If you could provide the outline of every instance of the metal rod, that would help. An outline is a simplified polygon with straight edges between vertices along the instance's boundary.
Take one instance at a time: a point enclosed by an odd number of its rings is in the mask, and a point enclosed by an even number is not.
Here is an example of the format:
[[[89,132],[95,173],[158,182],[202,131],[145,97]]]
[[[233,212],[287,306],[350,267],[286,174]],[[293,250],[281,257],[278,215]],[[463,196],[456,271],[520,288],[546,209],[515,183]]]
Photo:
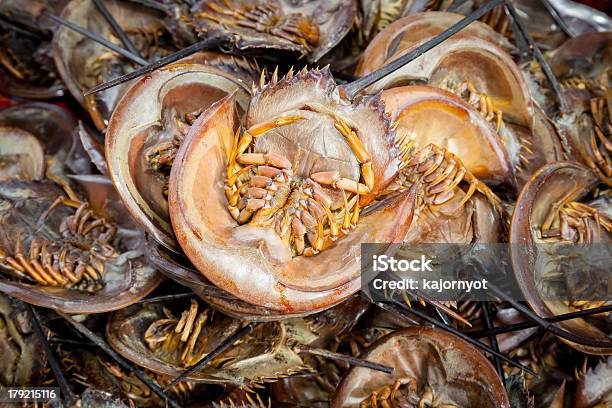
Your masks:
[[[539,326],[548,331],[558,336],[575,343],[593,347],[603,348],[612,347],[612,341],[602,341],[590,339],[578,336],[556,326],[552,323],[539,316],[530,309],[500,290],[494,285],[489,283],[489,287],[492,292],[501,299],[509,303],[513,307],[532,320]]]
[[[464,333],[476,338],[485,337],[492,335],[496,335],[521,330],[537,327],[537,323],[533,321],[527,321],[506,326],[493,328],[489,330],[466,331]],[[604,313],[612,311],[612,305],[609,305],[563,314],[547,318],[543,318],[547,321],[553,323],[565,321],[583,317],[587,317],[592,315]]]
[[[493,328],[493,323],[491,313],[490,305],[488,301],[482,301],[481,304],[485,326],[489,330]],[[493,356],[495,367],[501,379],[504,380],[505,376],[501,362],[499,358],[495,355]],[[498,352],[500,352],[499,345],[496,336],[490,334],[489,340],[493,349]],[[503,381],[503,382],[505,386],[505,381]]]
[[[156,296],[148,298],[144,298],[135,303],[150,303],[165,300],[183,299],[183,298],[196,296],[194,292],[188,292],[184,293],[172,294]]]
[[[540,0],[549,13],[553,19],[555,23],[569,38],[573,37],[571,30],[557,10],[552,3],[548,0]]]
[[[375,304],[384,309],[396,314],[402,315],[403,313],[400,310],[413,314],[432,325],[449,332],[455,335],[476,347],[498,357],[505,362],[526,372],[536,377],[540,376],[528,367],[516,362],[503,354],[495,351],[490,347],[468,336],[455,328],[446,325],[434,318],[414,308],[410,308],[398,301],[393,301],[392,304],[387,304],[382,302],[378,302]]]
[[[139,77],[167,65],[198,52],[219,46],[229,43],[232,39],[222,36],[213,36],[193,44],[176,52],[144,66],[132,72],[107,82],[101,84],[91,89],[87,90],[84,94],[85,96],[105,90]]]
[[[375,71],[368,74],[355,81],[345,85],[342,87],[347,96],[350,100],[354,99],[357,95],[369,86],[414,60],[465,28],[470,24],[482,17],[494,8],[503,3],[505,0],[490,0],[469,15],[438,35],[406,54],[400,57]]]
[[[192,373],[203,368],[215,358],[224,352],[240,339],[253,331],[258,326],[259,322],[251,322],[237,331],[232,335],[224,340],[219,346],[205,356],[195,364],[188,368],[170,382],[164,389],[168,390],[180,382]]]
[[[76,399],[76,398],[67,380],[64,375],[55,355],[50,346],[41,324],[38,314],[32,305],[27,304],[27,307],[32,317],[33,327],[36,334],[40,339],[43,345],[43,349],[61,392],[68,406],[72,406]]]
[[[135,55],[111,42],[97,34],[91,32],[80,26],[48,12],[43,12],[43,15],[64,26],[100,44],[124,57],[129,59],[139,65],[147,65],[148,62],[139,56]]]
[[[142,57],[140,53],[136,48],[125,32],[118,23],[103,3],[102,0],[93,0],[93,2],[105,19],[109,24],[124,46],[128,51],[137,56]]]
[[[531,36],[522,19],[519,15],[514,6],[509,0],[504,0],[505,7],[516,27],[518,31],[516,34],[520,35],[529,45],[530,50],[541,68],[553,92],[557,105],[562,113],[567,111],[566,104],[559,84],[555,76],[540,50]]]
[[[294,351],[299,354],[302,353],[317,355],[329,359],[346,362],[352,365],[363,367],[391,374],[394,372],[394,368],[392,367],[376,363],[346,355],[329,351],[324,349],[314,348],[307,345],[298,345],[294,347]]]
[[[69,316],[61,312],[57,311],[55,312],[63,318],[81,334],[94,343],[113,359],[116,363],[124,369],[133,374],[152,390],[151,391],[172,407],[175,408],[181,408],[181,405],[165,393],[158,384],[153,381],[141,370],[133,366],[129,363],[109,346],[105,341],[82,324],[74,320]]]

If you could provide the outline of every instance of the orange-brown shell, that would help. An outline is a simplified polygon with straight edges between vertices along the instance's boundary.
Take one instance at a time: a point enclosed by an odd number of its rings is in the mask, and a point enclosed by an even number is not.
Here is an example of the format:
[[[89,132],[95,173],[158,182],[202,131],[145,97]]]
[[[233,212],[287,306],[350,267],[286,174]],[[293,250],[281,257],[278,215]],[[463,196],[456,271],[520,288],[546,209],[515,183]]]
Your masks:
[[[537,268],[538,256],[546,244],[539,237],[539,229],[551,209],[565,198],[568,193],[574,192],[574,200],[579,201],[581,197],[587,195],[598,183],[597,177],[587,168],[577,163],[560,161],[547,165],[534,174],[530,181],[525,185],[517,200],[512,219],[510,233],[510,246],[512,266],[521,292],[532,308],[542,317],[550,317],[572,311],[561,300],[542,300],[536,279],[538,272]],[[566,330],[588,338],[599,339],[609,339],[609,335],[582,319],[575,319],[558,323],[562,328]],[[608,354],[612,352],[612,348],[601,348],[569,343],[573,347],[590,354]]]
[[[427,86],[407,86],[393,88],[383,91],[382,96],[386,109],[394,122],[398,123],[398,127],[409,134],[416,144],[417,149],[432,143],[448,150],[460,158],[467,169],[484,182],[501,185],[513,186],[515,182],[513,171],[507,150],[499,136],[477,111],[453,94],[438,88]]]
[[[234,96],[228,96],[203,113],[191,129],[179,151],[170,176],[169,202],[172,225],[182,249],[198,270],[217,286],[250,303],[292,313],[321,310],[338,303],[357,291],[360,285],[360,244],[367,242],[391,243],[402,240],[409,226],[415,201],[414,191],[388,200],[366,215],[362,216],[355,230],[335,243],[332,247],[313,257],[291,257],[285,245],[272,229],[246,225],[238,226],[227,210],[227,200],[224,189],[227,161],[238,122]],[[387,134],[367,135],[364,137],[385,138]],[[383,178],[391,175],[382,174]]]
[[[380,339],[370,346],[360,357],[369,361],[393,367],[395,373],[389,374],[353,365],[341,381],[331,406],[335,408],[359,407],[360,403],[368,399],[373,391],[378,391],[387,386],[392,386],[396,379],[416,379],[417,390],[422,390],[427,384],[433,388],[434,396],[441,398],[439,403],[474,408],[510,408],[502,381],[489,361],[482,355],[480,351],[463,340],[447,332],[438,329],[423,327],[411,327],[396,331]]]
[[[214,53],[199,53],[170,65],[140,79],[124,96],[118,104],[111,118],[106,137],[106,156],[111,176],[121,198],[130,213],[153,238],[172,250],[178,250],[168,215],[167,200],[162,191],[163,184],[149,169],[146,159],[148,149],[162,141],[171,140],[173,136],[172,132],[164,127],[166,118],[177,116],[210,106],[214,102],[237,90],[237,102],[245,111],[250,97],[249,87],[251,83],[249,75],[255,69],[249,63],[240,61]],[[142,101],[149,101],[145,105]]]
[[[520,71],[510,56],[500,45],[504,42],[487,27],[481,24],[474,25],[449,39],[373,85],[368,90],[372,92],[402,84],[411,79],[424,79],[431,85],[438,85],[448,78],[458,82],[472,82],[478,91],[491,97],[494,107],[503,111],[505,117],[513,122],[531,128],[533,106],[527,86]],[[406,54],[459,20],[461,16],[444,13],[441,20],[436,19],[437,13],[424,13],[399,20],[389,26],[378,35],[367,48],[356,71],[356,75],[363,76]],[[411,26],[419,27],[423,30],[405,30],[404,22]]]

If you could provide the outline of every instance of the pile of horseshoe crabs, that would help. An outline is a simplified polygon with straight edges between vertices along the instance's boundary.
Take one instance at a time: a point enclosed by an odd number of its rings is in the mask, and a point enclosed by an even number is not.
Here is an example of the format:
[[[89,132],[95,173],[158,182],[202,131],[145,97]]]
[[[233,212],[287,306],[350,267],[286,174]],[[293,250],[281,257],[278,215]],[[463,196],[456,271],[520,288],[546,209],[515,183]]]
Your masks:
[[[262,407],[611,408],[612,404],[612,277],[610,268],[612,221],[612,30],[612,20],[601,12],[570,1],[554,14],[570,27],[559,27],[546,1],[511,1],[522,20],[518,23],[501,4],[433,48],[392,71],[384,69],[454,26],[486,1],[247,0],[0,0],[0,153],[0,386],[10,387],[61,387],[61,399],[19,406],[75,407]],[[375,244],[382,255],[397,245],[457,244],[462,248],[505,248],[506,271],[492,263],[479,272],[507,274],[521,296],[516,300],[493,296],[486,302],[471,300],[440,301],[409,291],[385,303],[364,295],[362,244]],[[222,46],[200,51],[99,92],[86,91],[212,37]],[[597,268],[576,261],[576,247],[601,258]],[[537,60],[522,32],[536,43],[544,58]],[[386,72],[353,93],[360,79]],[[90,36],[72,30],[66,22],[85,28]],[[100,43],[100,39],[125,50],[122,54]]]

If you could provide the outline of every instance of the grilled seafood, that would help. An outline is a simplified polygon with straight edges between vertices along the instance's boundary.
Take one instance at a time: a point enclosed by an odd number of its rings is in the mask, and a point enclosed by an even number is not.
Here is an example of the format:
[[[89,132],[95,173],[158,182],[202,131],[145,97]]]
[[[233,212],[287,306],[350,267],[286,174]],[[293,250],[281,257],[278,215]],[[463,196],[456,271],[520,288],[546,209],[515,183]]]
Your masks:
[[[184,407],[453,407],[600,408],[609,404],[609,367],[611,315],[609,264],[612,217],[610,183],[610,33],[586,33],[610,25],[610,19],[566,0],[539,2],[488,0],[30,0],[0,0],[0,93],[29,99],[59,95],[64,86],[71,91],[52,105],[1,97],[0,134],[0,352],[3,386],[61,386],[61,397],[41,406]],[[402,290],[389,281],[410,278],[404,267],[423,254],[418,288]],[[469,280],[481,272],[490,286],[476,293],[448,288],[448,280]],[[370,272],[384,281],[381,293],[375,292]],[[385,264],[369,257],[383,254],[397,259]],[[430,280],[440,270],[447,278]],[[478,301],[481,295],[500,300]]]
[[[553,53],[551,60],[551,67],[560,80],[564,95],[569,106],[559,122],[567,135],[569,144],[568,149],[575,159],[590,168],[608,187],[612,186],[612,160],[610,156],[612,151],[612,114],[612,85],[610,77],[612,73],[610,66],[612,59],[612,35],[608,33],[589,33],[569,40]],[[586,64],[579,58],[584,55],[591,63]]]
[[[20,97],[35,99],[49,99],[64,96],[64,85],[61,81],[52,60],[51,39],[56,26],[41,14],[46,11],[57,13],[61,12],[68,0],[43,1],[33,0],[26,3],[16,0],[5,0],[0,3],[0,83],[3,93]]]
[[[196,54],[182,61],[157,71],[148,78],[141,80],[133,86],[117,106],[108,129],[106,141],[106,154],[111,174],[121,198],[132,215],[157,241],[174,251],[178,249],[170,223],[167,206],[167,188],[170,171],[178,150],[188,130],[200,113],[218,100],[238,89],[236,97],[241,110],[246,110],[250,96],[250,86],[255,78],[256,66],[248,61],[210,52]],[[142,99],[154,100],[149,109],[142,109]]]
[[[598,184],[598,179],[588,168],[573,162],[557,162],[544,167],[537,172],[525,187],[518,199],[511,225],[510,237],[513,268],[520,288],[533,309],[546,316],[565,312],[604,303],[609,296],[610,278],[606,273],[598,273],[596,265],[579,263],[582,258],[589,255],[588,249],[594,246],[598,252],[602,251],[605,258],[611,231],[610,212],[610,202],[606,194],[592,201],[582,202]],[[609,316],[605,315],[586,320],[577,319],[561,323],[562,327],[586,337],[608,339],[610,329]],[[586,353],[607,354],[610,349],[571,344]],[[567,288],[551,296],[544,289],[556,287],[550,283],[549,278]],[[564,249],[575,249],[573,254]],[[575,244],[569,248],[565,243]]]
[[[122,213],[114,212],[111,205],[113,192],[112,185],[106,178],[93,176],[87,177],[81,176],[77,180],[84,186],[83,190],[94,193],[82,201],[67,197],[61,189],[50,181],[30,182],[11,181],[2,185],[2,222],[1,226],[2,244],[2,267],[3,275],[11,278],[0,281],[0,291],[9,295],[38,305],[56,308],[63,311],[96,313],[120,308],[137,300],[155,288],[160,281],[160,277],[154,269],[144,263],[137,235],[112,221],[110,215],[116,216]]]
[[[371,86],[369,92],[384,89],[393,96],[389,110],[393,116],[407,115],[406,123],[416,116],[415,138],[439,138],[431,141],[458,155],[475,174],[485,182],[499,184],[502,179],[507,186],[522,185],[537,168],[549,162],[563,159],[562,148],[554,127],[543,111],[534,104],[523,76],[509,54],[513,49],[506,40],[481,23],[474,23],[442,45]],[[364,75],[405,54],[459,20],[460,16],[450,13],[427,12],[404,18],[390,25],[373,40],[364,53],[355,73]],[[423,83],[449,91],[477,111],[482,118],[463,124],[467,109],[453,98],[432,89],[429,95],[420,88],[411,89],[402,85]],[[445,119],[458,123],[459,129],[428,129],[433,115],[440,116],[439,123],[446,124]],[[487,148],[494,151],[479,155],[470,150]],[[475,157],[490,162],[471,165]],[[483,167],[491,172],[497,167],[496,173],[478,174]],[[462,141],[453,143],[445,139],[452,137]],[[423,117],[425,122],[424,129],[418,127]],[[427,135],[420,135],[418,130],[432,132]],[[407,131],[413,131],[413,126],[408,126]],[[511,164],[513,172],[507,169]],[[471,111],[468,116],[475,117]]]
[[[364,355],[368,360],[390,364],[395,368],[393,375],[371,372],[359,367],[352,367],[342,380],[332,403],[332,407],[370,407],[379,405],[421,407],[510,407],[502,382],[491,365],[478,351],[449,333],[421,326],[396,331],[380,339],[367,349]]]
[[[298,59],[305,58],[310,62],[316,62],[339,42],[351,28],[356,15],[356,2],[352,0],[344,0],[322,1],[318,0],[300,1],[275,0],[271,1],[249,0],[216,0],[212,1],[198,1],[190,6],[175,2],[165,5],[166,15],[166,24],[175,37],[183,42],[194,42],[197,37],[220,36],[232,39],[233,45],[240,53],[261,55],[265,50],[268,58],[271,52],[283,52]]]
[[[118,55],[95,42],[62,26],[56,30],[53,40],[53,55],[58,71],[73,97],[88,111],[97,128],[101,130],[105,129],[112,113],[120,98],[129,88],[128,84],[95,95],[83,96],[83,91],[100,83],[131,71],[136,64]],[[173,50],[173,46],[164,41],[165,28],[157,13],[124,1],[107,2],[109,11],[130,39],[143,58],[152,60],[162,56]],[[66,6],[60,16],[66,20],[77,24],[112,41],[114,34],[110,25],[106,22],[91,0],[72,0]]]
[[[294,76],[291,71],[280,81],[274,73],[269,84],[262,82],[249,107],[244,129],[238,123],[233,96],[226,97],[200,116],[180,148],[171,173],[169,202],[172,224],[181,247],[195,267],[216,285],[247,302],[290,313],[322,309],[337,303],[357,290],[359,265],[355,245],[361,242],[391,242],[403,238],[411,217],[414,199],[412,191],[390,199],[361,216],[362,211],[392,180],[399,168],[389,122],[377,97],[367,97],[354,104],[343,104],[329,70],[302,71]],[[206,207],[200,206],[203,197],[207,197]],[[394,217],[397,224],[383,222]],[[211,180],[203,185],[198,180]]]

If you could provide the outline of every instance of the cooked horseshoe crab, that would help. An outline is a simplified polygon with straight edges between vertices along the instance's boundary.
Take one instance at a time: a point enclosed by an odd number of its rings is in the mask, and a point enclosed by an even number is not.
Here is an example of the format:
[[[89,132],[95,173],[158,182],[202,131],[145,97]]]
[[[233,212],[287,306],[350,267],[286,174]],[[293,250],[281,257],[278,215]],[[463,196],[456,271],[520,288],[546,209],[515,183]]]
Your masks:
[[[109,180],[100,176],[80,177],[79,182],[87,193],[92,192],[84,199],[76,199],[50,181],[28,182],[12,181],[3,183],[0,193],[2,200],[1,227],[1,265],[3,278],[0,282],[0,291],[9,295],[40,306],[52,307],[65,312],[94,313],[112,310],[126,306],[146,295],[158,285],[161,279],[159,274],[144,262],[140,233],[113,221],[123,215],[123,211],[118,212],[112,208],[114,190]]]
[[[595,174],[586,167],[574,162],[557,162],[544,167],[537,172],[527,184],[518,198],[511,225],[510,237],[513,268],[521,291],[533,309],[544,317],[608,303],[611,286],[610,277],[605,270],[610,249],[609,244],[612,228],[609,191],[603,190],[596,197],[591,196],[600,182]],[[609,313],[585,319],[577,319],[561,323],[560,326],[573,333],[579,333],[582,337],[606,340],[610,338],[611,323]],[[585,353],[600,354],[610,354],[610,347],[598,347],[569,343]],[[599,254],[603,254],[603,261],[587,263],[593,248]],[[559,284],[562,288],[551,295],[547,291],[553,289]]]
[[[559,78],[568,107],[560,121],[560,125],[567,137],[569,144],[568,149],[576,160],[589,167],[608,187],[612,186],[612,114],[612,84],[610,76],[612,75],[612,32],[585,34],[569,40],[552,53],[551,60],[551,67]]]
[[[166,5],[166,24],[176,38],[193,42],[198,37],[202,38],[220,36],[232,40],[233,45],[239,52],[249,54],[275,58],[273,53],[280,53],[298,59],[306,59],[310,62],[316,62],[342,40],[350,29],[356,17],[357,6],[355,0],[336,0],[328,1],[314,0],[300,1],[278,0],[267,1],[255,0],[224,0],[204,1],[200,0],[191,5],[173,1]]]
[[[441,139],[438,144],[463,159],[470,170],[476,170],[471,164],[474,157],[486,160],[499,160],[505,163],[477,163],[477,169],[493,170],[491,166],[498,168],[493,180],[490,173],[476,176],[489,183],[499,184],[502,179],[507,186],[522,185],[536,169],[549,162],[564,159],[562,147],[554,126],[543,111],[533,102],[525,79],[509,53],[513,50],[506,40],[483,24],[476,22],[436,49],[412,62],[391,75],[373,85],[369,91],[387,89],[397,102],[389,108],[395,116],[408,115],[407,122],[416,114],[418,119],[425,118],[425,128],[431,122],[430,118],[438,115],[440,124],[446,124],[445,118],[459,123],[466,109],[437,90],[426,96],[421,88],[414,88],[420,92],[413,94],[411,88],[401,86],[422,82],[449,91],[477,111],[481,118],[461,126],[459,130],[448,129],[447,134],[437,137],[446,138],[455,137],[466,142],[454,143]],[[368,46],[356,71],[357,75],[365,75],[410,51],[459,20],[460,16],[450,13],[427,12],[401,19],[387,27]],[[486,141],[462,137],[456,133],[465,132],[471,128],[480,128],[485,135]],[[466,150],[489,148],[494,151],[478,155],[471,151],[469,155],[461,154],[460,147]],[[435,129],[426,129],[432,132],[428,138],[436,136]],[[412,126],[408,126],[406,131],[413,131]],[[424,137],[415,132],[417,138]]]
[[[288,313],[250,304],[215,286],[193,267],[185,257],[166,249],[160,244],[148,242],[148,257],[150,261],[158,270],[171,279],[191,289],[198,296],[213,308],[220,311],[229,316],[234,318],[252,321],[269,321],[284,318],[299,317],[308,313]]]
[[[53,54],[59,73],[72,95],[89,113],[98,129],[103,130],[108,125],[108,121],[120,98],[130,88],[128,84],[94,95],[83,96],[83,91],[93,87],[102,82],[109,80],[133,70],[136,64],[118,55],[99,44],[63,26],[56,30],[53,41]],[[165,28],[158,13],[125,1],[116,0],[104,3],[119,25],[127,34],[142,57],[147,60],[153,60],[166,54],[173,50],[173,46],[164,39]],[[111,26],[102,16],[91,0],[71,0],[60,15],[64,19],[79,25],[111,41],[117,41]]]
[[[48,11],[59,14],[68,0],[56,0],[50,1],[34,0],[26,2],[15,0],[5,0],[0,3],[0,83],[3,93],[14,96],[32,99],[50,99],[64,96],[64,85],[61,81],[55,67],[52,54],[51,40],[56,27],[54,23],[43,16],[43,12]]]
[[[377,406],[436,407],[492,407],[509,408],[510,406],[501,380],[490,363],[474,348],[460,339],[443,331],[422,327],[415,327],[396,331],[380,339],[370,346],[362,355],[369,360],[390,365],[396,369],[392,375],[365,370],[361,367],[352,367],[343,378],[332,403],[332,407],[373,407]]]
[[[243,322],[226,316],[192,299],[187,306],[183,301],[176,312],[159,303],[148,303],[144,305],[138,305],[116,312],[111,318],[107,327],[107,338],[114,349],[129,359],[150,370],[166,376],[175,377],[185,368],[196,362],[217,346],[224,338],[223,334],[232,333],[243,327]],[[300,357],[291,349],[296,342],[307,344],[313,341],[315,336],[303,321],[296,319],[265,323],[259,325],[237,345],[228,352],[214,360],[203,370],[194,372],[186,379],[190,381],[222,384],[226,383],[240,386],[269,380],[309,369]]]
[[[29,180],[47,178],[70,190],[70,184],[67,174],[88,174],[92,169],[90,161],[80,142],[75,130],[77,126],[77,119],[67,111],[55,105],[39,102],[28,102],[30,103],[17,104],[0,110],[0,120],[2,151],[2,171],[8,176],[13,172],[29,174],[34,177],[17,177]]]
[[[343,100],[329,71],[324,69],[289,73],[279,81],[275,73],[269,83],[262,82],[250,103],[243,126],[238,119],[234,95],[228,96],[203,113],[194,124],[178,152],[170,176],[169,205],[173,229],[184,252],[197,269],[217,286],[250,303],[289,313],[321,310],[339,302],[355,292],[359,285],[359,243],[364,242],[391,242],[402,240],[408,228],[414,203],[413,190],[372,206],[371,211],[366,210],[397,174],[399,163],[390,122],[378,97],[365,97],[352,104]]]
[[[133,217],[159,242],[173,250],[178,250],[168,215],[167,192],[170,171],[178,150],[190,127],[198,116],[216,101],[235,91],[238,104],[242,112],[246,111],[250,97],[250,89],[253,82],[258,76],[256,65],[246,60],[209,52],[197,54],[153,73],[150,78],[144,78],[136,83],[126,94],[117,106],[110,123],[106,139],[106,155],[111,175],[120,196]],[[148,109],[142,109],[142,99],[153,101]]]
[[[1,385],[61,387],[59,399],[17,404],[26,407],[229,407],[600,408],[609,406],[612,329],[610,146],[610,31],[612,19],[570,0],[270,0],[0,0],[0,379]],[[50,96],[52,104],[29,101]]]

